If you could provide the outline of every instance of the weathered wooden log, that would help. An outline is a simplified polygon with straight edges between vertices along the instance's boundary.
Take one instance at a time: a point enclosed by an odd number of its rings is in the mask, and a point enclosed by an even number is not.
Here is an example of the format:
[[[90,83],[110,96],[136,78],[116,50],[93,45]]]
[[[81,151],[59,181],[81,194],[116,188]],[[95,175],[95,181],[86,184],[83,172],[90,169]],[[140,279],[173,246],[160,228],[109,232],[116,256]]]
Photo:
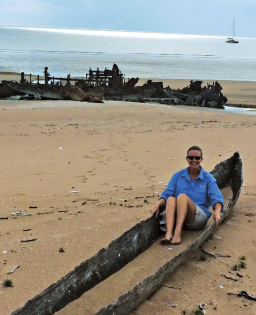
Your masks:
[[[185,250],[181,250],[181,252],[166,263],[154,273],[125,293],[119,297],[119,299],[98,311],[95,315],[128,315],[149,297],[154,292],[163,285],[163,284],[180,265],[185,262],[188,257],[210,236],[214,229],[214,223],[210,224],[208,221],[208,224],[204,230],[195,238]],[[220,188],[231,187],[232,192],[232,196],[228,203],[228,205],[221,217],[221,222],[228,216],[236,203],[240,194],[243,182],[242,167],[242,162],[237,151],[233,157],[216,165],[211,174],[215,177]]]
[[[159,230],[158,221],[154,215],[146,220],[139,223],[111,242],[108,247],[102,249],[92,257],[82,263],[61,279],[31,299],[23,306],[14,312],[10,315],[50,315],[59,310],[69,303],[78,298],[84,293],[119,270],[152,245],[159,235]],[[98,315],[109,314],[114,314],[123,315],[127,314],[141,303],[162,284],[166,277],[169,275],[209,236],[213,229],[212,225],[208,225],[202,232],[200,231],[195,235],[196,239],[192,237],[186,241],[190,244],[184,251],[184,244],[177,248],[181,252],[152,275],[127,292],[115,302],[109,305],[99,312]],[[223,215],[222,220],[228,215],[230,211],[237,201],[241,190],[243,180],[242,173],[242,162],[240,158],[239,153],[235,153],[232,157],[218,164],[212,172],[220,188],[230,187],[232,192],[230,199]]]

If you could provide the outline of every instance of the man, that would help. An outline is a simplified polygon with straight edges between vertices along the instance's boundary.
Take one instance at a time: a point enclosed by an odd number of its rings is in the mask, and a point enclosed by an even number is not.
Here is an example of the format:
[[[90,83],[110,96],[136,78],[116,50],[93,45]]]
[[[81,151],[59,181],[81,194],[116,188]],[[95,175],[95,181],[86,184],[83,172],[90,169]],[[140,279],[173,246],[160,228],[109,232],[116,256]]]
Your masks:
[[[220,215],[223,210],[224,205],[223,201],[223,197],[217,185],[216,181],[212,175],[204,170],[200,164],[203,160],[202,149],[197,146],[193,146],[188,149],[186,159],[188,163],[188,167],[175,173],[168,184],[165,191],[163,191],[157,203],[152,210],[152,215],[154,214],[159,215],[159,208],[166,206],[165,215],[166,213],[166,231],[165,238],[161,239],[161,244],[171,244],[175,245],[180,243],[183,226],[188,229],[200,229],[204,227],[212,214],[209,208],[211,205],[214,210],[213,219],[214,217],[215,226],[218,226],[220,222]]]

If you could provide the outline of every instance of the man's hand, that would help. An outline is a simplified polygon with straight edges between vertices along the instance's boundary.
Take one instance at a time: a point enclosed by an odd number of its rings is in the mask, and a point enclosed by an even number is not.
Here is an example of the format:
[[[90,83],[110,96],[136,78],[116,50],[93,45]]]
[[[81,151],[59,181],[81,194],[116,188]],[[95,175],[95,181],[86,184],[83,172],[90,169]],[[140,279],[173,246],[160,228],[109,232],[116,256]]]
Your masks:
[[[219,227],[218,226],[221,220],[221,209],[222,205],[220,203],[216,203],[215,205],[215,209],[213,214],[214,224],[215,222],[215,227]]]
[[[160,207],[162,207],[166,205],[166,203],[165,199],[161,198],[153,208],[151,212],[152,215],[156,214],[156,217],[158,217]]]
[[[219,213],[215,213],[214,211],[213,215],[214,223],[215,223],[215,227],[219,227],[218,226],[221,220],[220,214]]]
[[[159,211],[159,206],[157,203],[153,208],[151,212],[152,215],[156,214],[156,217],[158,217]]]

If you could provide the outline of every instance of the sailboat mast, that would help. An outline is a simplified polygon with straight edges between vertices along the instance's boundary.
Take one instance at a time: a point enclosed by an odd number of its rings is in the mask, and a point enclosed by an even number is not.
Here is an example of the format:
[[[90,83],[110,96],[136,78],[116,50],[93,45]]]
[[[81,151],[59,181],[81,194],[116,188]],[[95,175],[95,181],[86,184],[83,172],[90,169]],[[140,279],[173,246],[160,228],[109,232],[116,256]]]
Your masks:
[[[233,21],[233,36],[235,39],[235,27],[234,18]]]

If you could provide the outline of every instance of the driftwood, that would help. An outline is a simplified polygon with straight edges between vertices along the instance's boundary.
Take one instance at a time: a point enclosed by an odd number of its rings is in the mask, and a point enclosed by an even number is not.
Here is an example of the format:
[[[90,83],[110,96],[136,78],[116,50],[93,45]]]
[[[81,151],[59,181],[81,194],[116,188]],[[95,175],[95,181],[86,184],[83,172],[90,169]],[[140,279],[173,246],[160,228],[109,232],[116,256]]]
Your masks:
[[[159,227],[158,220],[154,215],[146,220],[139,223],[111,242],[108,247],[102,249],[92,257],[82,263],[65,276],[28,301],[25,305],[10,315],[35,315],[33,314],[49,315],[63,308],[64,306],[78,298],[84,293],[103,281],[126,265],[143,252],[150,247],[159,236]],[[162,267],[155,273],[119,298],[118,301],[101,310],[98,314],[127,314],[141,303],[152,293],[161,286],[166,277],[172,273],[194,250],[200,246],[211,233],[213,229],[213,225],[206,227],[203,231],[199,231],[199,236],[190,243],[190,245]],[[238,199],[242,185],[242,162],[237,152],[232,157],[216,166],[212,172],[215,177],[220,188],[231,187],[233,193],[222,217],[222,221],[227,216]]]

